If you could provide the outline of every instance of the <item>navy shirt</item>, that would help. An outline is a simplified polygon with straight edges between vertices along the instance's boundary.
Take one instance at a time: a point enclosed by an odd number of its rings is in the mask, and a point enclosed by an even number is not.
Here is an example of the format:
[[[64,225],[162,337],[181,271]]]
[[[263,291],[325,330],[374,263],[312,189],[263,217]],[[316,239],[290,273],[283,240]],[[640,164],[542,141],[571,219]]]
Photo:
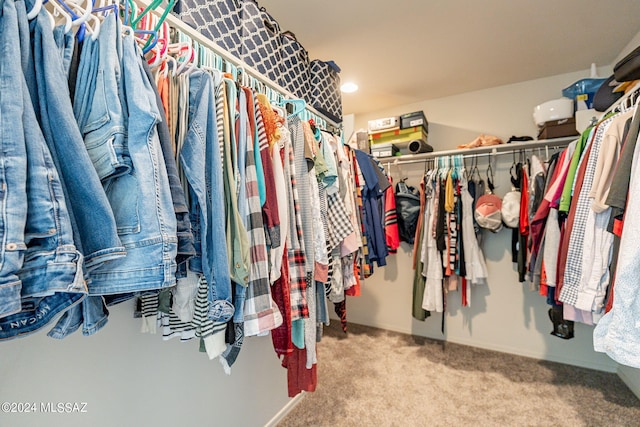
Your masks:
[[[376,171],[377,167],[369,155],[360,150],[354,150],[356,155],[356,159],[360,168],[365,181],[362,197],[364,209],[365,225],[368,237],[369,257],[371,262],[376,261],[378,266],[385,266],[388,253],[382,220],[380,213],[381,208],[379,202],[384,194],[384,190],[389,186],[388,179],[381,183],[378,175]]]

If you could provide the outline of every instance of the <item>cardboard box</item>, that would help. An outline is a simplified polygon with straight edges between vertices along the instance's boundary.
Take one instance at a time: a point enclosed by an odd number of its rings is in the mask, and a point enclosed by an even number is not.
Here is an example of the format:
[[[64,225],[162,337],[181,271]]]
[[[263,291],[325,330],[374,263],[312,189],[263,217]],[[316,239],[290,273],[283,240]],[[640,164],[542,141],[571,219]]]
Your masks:
[[[400,116],[400,128],[405,129],[420,126],[424,128],[425,133],[428,133],[428,123],[423,111],[416,111],[418,112],[407,113]]]
[[[395,143],[407,142],[413,140],[420,139],[426,142],[429,137],[422,127],[417,126],[412,128],[402,129],[371,134],[369,137],[372,145],[378,144]]]
[[[580,134],[576,129],[576,124],[575,117],[570,117],[572,118],[550,121],[545,123],[540,129],[538,136],[538,140],[549,139],[572,136],[577,136]]]
[[[400,120],[398,116],[384,118],[372,120],[368,121],[368,130],[369,134],[385,131],[391,130],[400,129]]]
[[[399,151],[398,147],[393,144],[387,143],[389,144],[378,144],[371,147],[371,154],[375,157],[388,157],[395,156]]]

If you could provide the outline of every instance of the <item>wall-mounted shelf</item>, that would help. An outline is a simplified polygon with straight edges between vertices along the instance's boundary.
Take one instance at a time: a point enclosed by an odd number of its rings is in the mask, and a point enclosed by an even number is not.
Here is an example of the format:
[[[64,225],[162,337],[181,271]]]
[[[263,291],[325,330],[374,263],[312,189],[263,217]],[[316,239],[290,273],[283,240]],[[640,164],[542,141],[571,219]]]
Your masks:
[[[551,147],[561,148],[567,146],[573,141],[579,138],[579,136],[566,137],[542,140],[536,140],[521,142],[515,142],[508,144],[504,144],[466,149],[459,149],[440,151],[436,151],[428,153],[412,154],[399,156],[381,157],[376,158],[382,162],[392,162],[398,164],[403,164],[420,162],[429,159],[454,155],[462,155],[466,157],[493,156],[493,155],[510,154],[524,150],[531,150],[540,148]]]

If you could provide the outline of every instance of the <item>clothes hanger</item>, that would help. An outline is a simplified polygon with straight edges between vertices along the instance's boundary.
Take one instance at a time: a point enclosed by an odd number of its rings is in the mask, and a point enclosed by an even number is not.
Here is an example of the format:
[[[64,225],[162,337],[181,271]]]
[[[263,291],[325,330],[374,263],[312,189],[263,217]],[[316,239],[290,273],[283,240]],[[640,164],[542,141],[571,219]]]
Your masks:
[[[84,8],[78,3],[70,3],[71,6],[67,4],[64,0],[55,0],[54,5],[56,3],[66,11],[71,18],[71,25],[80,27],[79,28],[76,34],[79,41],[84,41],[85,31],[88,31],[93,37],[97,38],[97,36],[93,36],[93,28],[85,24],[91,15],[93,5],[91,0],[87,0],[86,5]],[[68,31],[64,32],[68,34]]]
[[[153,31],[159,32],[161,27],[165,22],[166,18],[169,13],[174,7],[177,1],[178,0],[169,0],[165,9],[162,14],[158,19],[155,15],[151,15],[157,22],[153,28]],[[162,0],[155,0],[154,3],[159,3],[152,9],[155,10],[162,2]],[[149,12],[145,10],[137,19],[138,21],[142,15],[143,16]],[[147,41],[147,45],[143,46],[143,52],[148,46],[151,41]]]
[[[301,99],[287,99],[280,102],[280,106],[286,107],[287,103],[293,105],[293,112],[287,116],[287,119],[290,119],[303,112],[306,108],[306,104],[305,100]]]
[[[48,0],[47,4],[51,5],[52,11],[51,10],[52,15],[55,19],[61,16],[65,19],[65,23],[64,32],[66,34],[70,32],[73,26],[73,22],[72,24],[73,19],[71,15],[58,3],[58,0]]]
[[[154,52],[153,56],[149,58],[148,62],[151,69],[156,69],[161,66],[166,58],[167,54],[167,39],[160,37],[156,46],[157,48],[157,52]]]
[[[281,117],[284,118],[286,118],[286,110],[283,108],[273,103],[272,102],[271,106],[274,111]]]
[[[96,8],[95,6],[92,10],[92,14],[96,14],[101,12],[103,13],[99,16],[103,19],[112,11],[117,14],[119,8],[117,3],[113,3],[107,5],[105,1],[101,0],[100,2],[100,6]]]
[[[41,9],[43,4],[43,0],[35,0],[35,1],[31,9],[27,14],[28,21],[33,19],[37,16]]]
[[[175,74],[175,70],[176,70],[178,66],[177,62],[175,58],[169,55],[165,58],[164,67],[164,78],[168,78],[169,69],[172,68],[172,76],[176,75]]]
[[[143,17],[148,13],[153,10],[154,10],[161,5],[163,0],[153,0],[139,15],[131,20],[130,26],[135,28]],[[132,2],[131,1],[131,6],[134,6]],[[129,0],[126,1],[129,3]]]
[[[490,185],[492,184],[494,179],[494,175],[492,165],[491,158],[490,156],[489,160],[486,173],[487,177],[487,181],[491,184]]]

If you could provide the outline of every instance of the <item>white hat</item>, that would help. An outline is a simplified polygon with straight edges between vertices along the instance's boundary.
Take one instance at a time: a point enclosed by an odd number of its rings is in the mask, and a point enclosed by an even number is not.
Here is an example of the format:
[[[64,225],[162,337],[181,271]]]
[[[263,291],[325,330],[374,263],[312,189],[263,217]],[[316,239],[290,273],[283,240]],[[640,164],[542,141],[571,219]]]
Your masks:
[[[504,196],[502,203],[501,212],[502,216],[502,220],[506,226],[512,228],[516,228],[519,226],[520,218],[520,205],[521,195],[520,191],[511,191]]]
[[[493,232],[498,232],[502,227],[502,219],[501,212],[502,202],[499,197],[493,194],[486,194],[479,197],[476,206],[474,215],[477,222],[480,227],[488,229]]]

